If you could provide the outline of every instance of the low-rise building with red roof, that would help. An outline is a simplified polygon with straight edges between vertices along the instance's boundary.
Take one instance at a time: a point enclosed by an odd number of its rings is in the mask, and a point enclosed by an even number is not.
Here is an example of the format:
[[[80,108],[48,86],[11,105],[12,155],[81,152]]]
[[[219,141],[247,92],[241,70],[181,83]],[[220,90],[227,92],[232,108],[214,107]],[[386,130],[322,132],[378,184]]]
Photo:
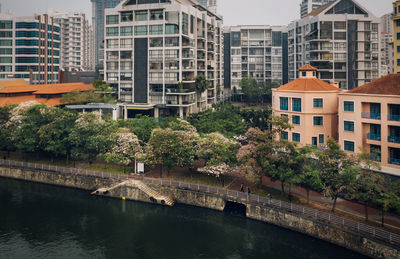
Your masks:
[[[342,90],[335,85],[326,82],[321,80],[316,77],[317,69],[309,65],[306,65],[299,69],[299,78],[280,87],[272,90],[273,99],[272,104],[273,114],[277,116],[289,116],[289,122],[293,125],[293,129],[283,134],[280,138],[299,143],[301,146],[310,145],[325,147],[327,138],[332,137],[337,139],[338,135],[337,129],[338,113],[338,109],[337,105],[338,95]]]
[[[67,104],[60,101],[64,94],[75,91],[85,91],[94,90],[94,87],[92,85],[81,83],[58,84],[36,85],[27,85],[24,80],[24,83],[8,83],[0,84],[0,106],[3,106],[22,103],[32,101],[49,106],[57,106]]]

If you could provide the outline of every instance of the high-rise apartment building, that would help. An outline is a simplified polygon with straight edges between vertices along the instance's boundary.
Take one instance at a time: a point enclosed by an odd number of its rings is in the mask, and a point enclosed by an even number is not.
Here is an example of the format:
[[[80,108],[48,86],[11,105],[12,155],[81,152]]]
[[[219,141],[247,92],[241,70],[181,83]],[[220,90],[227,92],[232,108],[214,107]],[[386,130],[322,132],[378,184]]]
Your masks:
[[[58,82],[58,75],[60,60],[60,26],[54,22],[53,18],[48,16],[47,14],[34,17],[17,17],[11,14],[0,14],[0,78],[21,78],[27,81],[31,79],[33,84],[41,84],[54,83]]]
[[[124,114],[125,118],[133,117],[138,111],[143,114],[147,113],[156,117],[178,115],[182,117],[209,108],[217,102],[217,96],[223,88],[223,30],[222,19],[198,4],[190,0],[171,1],[167,0],[140,0],[125,0],[114,9],[106,9],[105,62],[104,72],[106,81],[117,91],[119,100],[124,103]],[[202,93],[196,90],[196,77],[202,75],[208,80],[209,88]]]
[[[60,56],[61,60],[60,66],[61,70],[73,72],[74,71],[83,71],[94,70],[94,64],[90,58],[90,49],[94,48],[90,44],[92,30],[84,13],[70,12],[63,12],[52,9],[48,9],[47,13],[54,18],[55,22],[61,25],[61,52]]]
[[[217,13],[217,0],[197,0],[197,2],[206,7],[210,10],[215,13]]]
[[[306,16],[313,11],[318,9],[331,2],[335,0],[303,0],[300,5],[300,17],[302,18]]]
[[[95,53],[95,65],[102,65],[104,58],[104,44],[103,46],[104,38],[104,31],[105,21],[104,16],[106,8],[113,8],[119,4],[122,0],[91,0],[92,4],[92,23],[94,34],[94,46],[93,46]]]
[[[254,78],[258,82],[273,81],[279,84],[284,84],[288,82],[288,69],[287,26],[250,26],[237,26],[227,27],[224,29],[225,37],[224,47],[225,53],[225,87],[231,89],[240,91],[240,81],[244,78]]]
[[[380,17],[380,31],[383,33],[388,33],[392,34],[393,32],[393,28],[392,13],[391,13],[384,15]]]
[[[393,33],[381,32],[380,37],[380,77],[390,74],[394,73],[393,60],[394,53],[393,50]]]
[[[305,17],[295,21],[290,24],[288,29],[289,61],[289,81],[298,78],[298,69],[306,64],[310,64],[318,69],[319,78],[327,82],[334,81],[338,83],[342,89],[352,89],[379,77],[380,54],[379,39],[380,35],[379,30],[379,18],[376,17],[354,1],[350,0],[339,0],[312,12]]]
[[[398,0],[393,3],[393,11],[394,9],[392,20],[393,18],[393,39],[394,59],[394,73],[400,73],[400,0]]]

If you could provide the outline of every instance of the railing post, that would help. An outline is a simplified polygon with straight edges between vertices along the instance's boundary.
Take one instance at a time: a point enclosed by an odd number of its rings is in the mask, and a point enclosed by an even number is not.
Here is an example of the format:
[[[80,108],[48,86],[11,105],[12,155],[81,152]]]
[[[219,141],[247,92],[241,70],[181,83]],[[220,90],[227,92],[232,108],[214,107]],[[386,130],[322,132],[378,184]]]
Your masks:
[[[104,178],[104,173],[102,171],[102,178]]]
[[[329,214],[328,214],[328,219],[329,223],[331,219],[331,215]]]
[[[197,184],[197,189],[199,192],[199,184]]]
[[[305,208],[303,206],[302,210],[303,216],[305,212]]]
[[[389,241],[392,242],[392,234],[393,233],[389,232]]]
[[[342,217],[342,225],[344,228],[345,221],[344,217],[343,219]]]
[[[179,189],[181,186],[181,182],[179,180]]]
[[[292,213],[293,208],[292,210],[293,206],[291,202],[290,205],[290,210]]]
[[[257,202],[259,203],[260,202],[259,198],[261,197],[257,196]]]
[[[211,187],[207,186],[207,192],[210,192],[210,188]]]
[[[280,209],[282,206],[282,201],[280,199]]]
[[[373,229],[373,234],[374,238],[376,234],[376,229],[374,227]]]
[[[170,186],[172,186],[172,181],[170,179]]]
[[[360,232],[360,223],[358,221],[357,226],[358,232]]]

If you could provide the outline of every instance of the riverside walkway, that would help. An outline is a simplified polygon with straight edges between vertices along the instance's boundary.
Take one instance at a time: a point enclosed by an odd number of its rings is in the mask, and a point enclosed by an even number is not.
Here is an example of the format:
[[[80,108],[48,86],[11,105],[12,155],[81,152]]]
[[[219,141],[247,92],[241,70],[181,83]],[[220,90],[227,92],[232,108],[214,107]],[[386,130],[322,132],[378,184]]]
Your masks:
[[[250,204],[271,209],[280,210],[310,219],[348,231],[350,231],[369,238],[386,242],[396,247],[400,247],[400,235],[375,227],[366,224],[325,212],[302,206],[260,196],[216,187],[177,181],[141,177],[141,181],[146,184],[161,185],[186,190],[192,192],[199,192],[216,197],[220,197],[226,200],[246,204]],[[22,168],[38,170],[42,170],[64,174],[96,177],[113,179],[121,181],[128,181],[130,176],[88,170],[47,165],[7,160],[0,160],[0,166]]]

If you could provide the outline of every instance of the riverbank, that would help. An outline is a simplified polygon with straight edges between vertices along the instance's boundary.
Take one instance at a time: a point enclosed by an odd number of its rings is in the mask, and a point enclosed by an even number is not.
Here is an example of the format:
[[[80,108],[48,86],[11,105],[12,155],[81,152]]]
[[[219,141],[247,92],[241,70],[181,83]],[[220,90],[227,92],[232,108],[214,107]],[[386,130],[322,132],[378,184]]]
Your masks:
[[[373,229],[374,238],[368,236],[363,224],[354,227],[364,230],[358,233],[350,229],[351,225],[348,221],[344,222],[342,227],[334,222],[322,222],[322,213],[315,218],[307,211],[301,211],[298,206],[285,207],[273,200],[272,204],[262,198],[253,195],[249,197],[240,193],[213,187],[168,181],[143,179],[145,183],[165,196],[173,197],[177,203],[179,203],[222,211],[228,202],[246,206],[246,217],[255,219],[290,229],[336,244],[375,258],[400,258],[399,245],[380,240],[388,234],[389,240],[396,241],[398,236],[387,233],[379,229]],[[91,171],[66,169],[51,167],[46,168],[31,164],[32,169],[17,167],[15,162],[14,166],[0,166],[0,176],[4,177],[81,189],[91,191],[105,187],[109,187],[117,183],[129,179],[111,174],[96,174]],[[108,193],[108,196],[119,198],[124,197],[133,200],[151,203],[150,198],[137,188],[125,186]]]

